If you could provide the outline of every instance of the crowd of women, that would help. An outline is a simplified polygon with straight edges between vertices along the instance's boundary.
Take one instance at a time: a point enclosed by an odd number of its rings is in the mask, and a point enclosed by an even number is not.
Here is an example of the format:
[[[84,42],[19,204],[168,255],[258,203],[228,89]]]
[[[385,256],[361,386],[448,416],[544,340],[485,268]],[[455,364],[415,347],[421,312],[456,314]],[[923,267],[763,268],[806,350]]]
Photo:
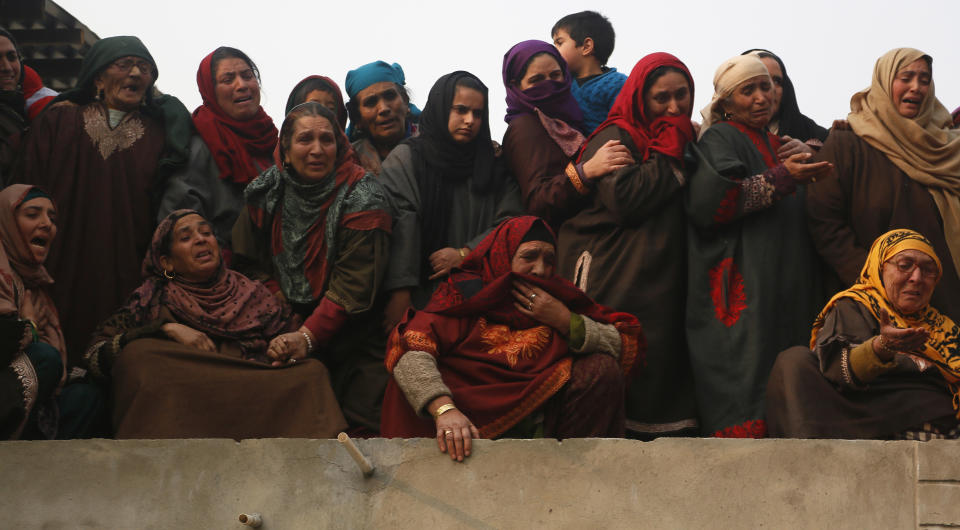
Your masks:
[[[155,90],[159,67],[139,38],[126,36],[101,39],[86,54],[76,87],[45,101],[39,116],[25,90],[27,71],[12,35],[0,29],[0,177],[6,187],[0,195],[0,438],[330,437],[343,429],[361,436],[436,437],[439,449],[462,461],[476,437],[666,436],[916,438],[957,437],[960,408],[960,257],[960,132],[934,92],[932,57],[910,47],[891,50],[878,58],[869,87],[851,97],[851,113],[825,129],[802,114],[784,63],[768,50],[748,50],[718,66],[710,102],[693,121],[694,81],[683,61],[668,53],[647,54],[626,77],[605,65],[614,37],[568,16],[553,29],[554,44],[530,39],[511,47],[502,60],[508,127],[501,146],[491,138],[488,87],[467,70],[439,76],[421,110],[411,104],[400,65],[374,61],[348,72],[344,94],[332,78],[311,74],[292,89],[279,130],[260,105],[261,78],[254,61],[240,50],[221,46],[201,59],[196,78],[203,103],[192,114],[174,97]],[[604,116],[588,127],[603,90],[609,91]]]

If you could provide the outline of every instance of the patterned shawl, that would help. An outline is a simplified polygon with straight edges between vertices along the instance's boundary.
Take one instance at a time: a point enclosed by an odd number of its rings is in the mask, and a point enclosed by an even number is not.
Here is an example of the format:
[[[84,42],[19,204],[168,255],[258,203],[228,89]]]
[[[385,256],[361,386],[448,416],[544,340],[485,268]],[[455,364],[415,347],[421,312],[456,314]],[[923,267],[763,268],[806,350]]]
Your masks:
[[[184,209],[172,212],[158,225],[143,263],[144,283],[135,290],[127,302],[127,307],[140,323],[158,320],[162,308],[168,309],[181,323],[207,334],[216,339],[228,339],[238,341],[245,358],[262,356],[266,349],[268,340],[291,328],[291,311],[288,305],[282,303],[262,284],[224,267],[222,261],[219,268],[212,278],[203,283],[188,282],[177,276],[169,281],[163,274],[160,258],[163,252],[162,245],[181,217],[199,212]]]
[[[960,416],[960,394],[955,383],[960,380],[960,330],[952,320],[929,305],[914,314],[902,314],[887,298],[885,288],[882,283],[882,265],[900,252],[906,250],[917,250],[933,258],[942,275],[941,263],[930,242],[922,235],[912,230],[896,229],[882,235],[874,241],[857,283],[850,288],[835,295],[824,308],[814,322],[810,344],[811,349],[815,347],[818,333],[823,326],[827,314],[841,298],[849,298],[867,308],[876,319],[880,322],[880,310],[884,309],[889,314],[892,324],[898,328],[921,327],[929,331],[929,337],[922,355],[934,363],[951,386],[954,396],[954,407]]]
[[[541,219],[529,215],[505,221],[490,233],[437,290],[424,310],[409,314],[391,334],[387,347],[386,367],[391,372],[406,351],[424,351],[438,358],[438,367],[457,404],[477,425],[482,437],[497,437],[539,407],[569,380],[572,359],[566,339],[554,330],[516,310],[511,292],[515,280],[520,279],[543,289],[564,303],[572,312],[587,316],[600,323],[614,324],[621,334],[622,348],[620,364],[624,374],[629,374],[644,351],[645,344],[640,324],[633,315],[619,313],[595,303],[573,284],[557,276],[542,278],[511,273],[511,260],[526,235],[537,222],[538,229],[553,234]],[[423,427],[409,405],[400,406],[384,403],[383,429],[390,433],[413,434]]]
[[[258,167],[266,167],[270,165],[278,137],[278,132],[272,120],[261,107],[252,119],[245,121],[238,121],[227,115],[217,102],[215,89],[216,81],[211,67],[213,51],[201,61],[197,74],[197,84],[204,103],[193,112],[193,124],[212,154],[220,172],[220,178],[227,181],[245,185],[254,179],[259,173]]]
[[[304,181],[290,169],[274,164],[246,187],[245,197],[251,221],[258,232],[265,234],[276,277],[286,298],[294,303],[309,304],[319,300],[326,290],[328,279],[338,247],[336,236],[340,227],[356,230],[392,230],[386,194],[381,185],[358,164],[356,156],[343,131],[334,125],[337,142],[337,158],[331,175],[319,181]],[[305,103],[315,105],[329,114],[331,123],[335,119],[328,109],[316,103]]]

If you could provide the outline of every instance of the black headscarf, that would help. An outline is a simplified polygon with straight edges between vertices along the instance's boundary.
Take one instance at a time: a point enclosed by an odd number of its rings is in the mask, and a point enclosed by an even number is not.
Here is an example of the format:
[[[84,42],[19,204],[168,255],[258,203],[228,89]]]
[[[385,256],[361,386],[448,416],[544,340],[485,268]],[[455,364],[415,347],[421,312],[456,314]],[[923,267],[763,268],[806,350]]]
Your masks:
[[[4,37],[10,40],[13,45],[20,60],[20,75],[15,90],[0,90],[0,104],[7,106],[16,112],[21,118],[26,119],[26,113],[22,86],[24,74],[23,59],[22,53],[16,40],[11,33],[4,28],[0,27],[0,37]]]
[[[772,118],[779,121],[778,135],[787,136],[804,141],[814,138],[824,142],[829,132],[828,131],[800,112],[794,87],[788,75],[783,62],[778,56],[769,50],[756,48],[745,51],[740,55],[746,55],[755,52],[760,52],[776,60],[780,67],[783,76],[782,93],[778,114]]]
[[[455,71],[438,79],[430,90],[427,102],[421,114],[419,136],[405,140],[413,152],[421,200],[421,250],[424,257],[447,245],[447,232],[452,208],[453,184],[471,178],[471,191],[477,194],[485,194],[493,192],[503,177],[501,166],[497,164],[489,126],[489,106],[488,89],[477,77],[467,71]],[[465,78],[474,79],[480,88],[485,100],[481,127],[476,139],[466,144],[457,143],[450,134],[448,128],[449,117],[458,82]],[[427,270],[430,264],[424,259]]]

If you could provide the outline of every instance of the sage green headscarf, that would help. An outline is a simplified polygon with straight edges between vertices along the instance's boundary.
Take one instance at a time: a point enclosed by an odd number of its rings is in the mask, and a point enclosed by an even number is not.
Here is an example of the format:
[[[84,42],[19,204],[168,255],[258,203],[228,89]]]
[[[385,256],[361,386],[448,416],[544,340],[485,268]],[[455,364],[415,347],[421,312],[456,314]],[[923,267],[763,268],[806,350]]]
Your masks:
[[[115,36],[102,39],[96,42],[85,56],[82,63],[77,86],[60,94],[47,108],[60,101],[69,101],[78,105],[85,105],[95,101],[96,89],[94,83],[97,76],[119,58],[130,56],[140,57],[150,62],[154,70],[154,79],[147,91],[141,112],[163,123],[165,134],[165,148],[160,160],[158,170],[162,179],[169,175],[175,169],[186,164],[188,157],[188,146],[192,130],[192,120],[189,112],[179,99],[169,95],[154,93],[154,84],[159,75],[155,60],[140,39],[134,36]]]

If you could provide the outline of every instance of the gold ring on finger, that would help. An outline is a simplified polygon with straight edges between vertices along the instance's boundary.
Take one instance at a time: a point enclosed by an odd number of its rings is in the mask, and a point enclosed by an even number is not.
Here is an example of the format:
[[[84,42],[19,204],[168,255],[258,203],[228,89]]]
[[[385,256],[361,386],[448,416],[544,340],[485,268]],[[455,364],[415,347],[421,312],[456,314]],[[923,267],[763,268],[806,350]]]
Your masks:
[[[445,430],[445,436],[451,436],[453,435],[453,431],[451,430]]]

